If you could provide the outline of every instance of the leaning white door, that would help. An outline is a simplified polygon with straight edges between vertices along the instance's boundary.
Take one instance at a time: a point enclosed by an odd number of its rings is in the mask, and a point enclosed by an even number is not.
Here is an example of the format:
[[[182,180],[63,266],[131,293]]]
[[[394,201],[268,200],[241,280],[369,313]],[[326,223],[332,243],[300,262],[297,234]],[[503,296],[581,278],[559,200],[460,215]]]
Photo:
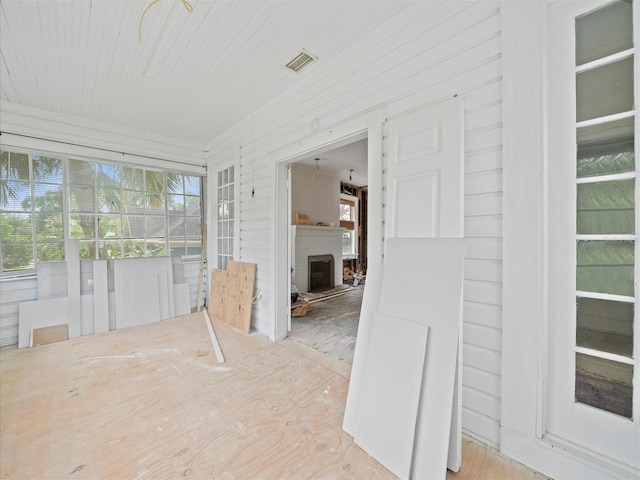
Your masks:
[[[388,123],[388,146],[386,224],[385,237],[463,237],[463,134],[463,107],[460,97],[454,97],[434,105],[419,109],[392,119]],[[461,344],[459,346],[457,373],[447,467],[453,471],[458,471],[461,463],[461,404],[458,400],[461,387]]]
[[[634,476],[640,474],[640,377],[638,373],[639,336],[638,329],[638,165],[635,153],[638,148],[638,114],[636,108],[639,96],[637,56],[634,45],[638,38],[638,4],[623,1],[558,2],[548,8],[548,164],[547,285],[548,323],[548,377],[544,432],[548,438],[564,449],[584,454],[622,476]]]

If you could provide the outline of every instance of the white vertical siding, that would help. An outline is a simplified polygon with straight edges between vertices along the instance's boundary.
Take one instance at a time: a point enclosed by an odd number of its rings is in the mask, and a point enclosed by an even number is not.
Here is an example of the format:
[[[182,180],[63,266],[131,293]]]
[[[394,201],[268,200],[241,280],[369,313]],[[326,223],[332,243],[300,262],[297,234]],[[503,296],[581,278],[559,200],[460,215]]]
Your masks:
[[[240,162],[240,259],[258,263],[257,283],[264,299],[254,308],[253,327],[268,335],[272,320],[269,316],[273,262],[275,168],[270,153],[312,135],[310,125],[315,120],[325,129],[376,106],[385,105],[388,119],[418,106],[437,102],[456,94],[463,98],[465,107],[465,207],[466,254],[464,312],[463,431],[489,445],[499,446],[501,378],[502,302],[502,91],[500,11],[497,2],[418,2],[340,56],[316,68],[302,82],[212,142],[208,162],[213,165],[239,146],[252,149]],[[383,142],[384,158],[387,152]]]
[[[32,278],[4,280],[0,281],[0,346],[10,345],[18,343],[18,311],[20,302],[25,301],[36,300],[37,296],[36,280],[33,276]]]

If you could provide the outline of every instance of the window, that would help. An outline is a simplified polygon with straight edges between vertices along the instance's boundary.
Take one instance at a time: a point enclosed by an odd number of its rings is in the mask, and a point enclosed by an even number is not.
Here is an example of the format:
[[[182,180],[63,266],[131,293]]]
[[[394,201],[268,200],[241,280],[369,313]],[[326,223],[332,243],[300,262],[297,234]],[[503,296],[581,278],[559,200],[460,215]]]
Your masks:
[[[634,321],[636,305],[636,245],[637,241],[636,208],[637,170],[634,147],[635,138],[633,26],[631,4],[620,1],[576,19],[576,131],[577,151],[576,174],[576,244],[577,254],[576,279],[575,401],[632,419],[633,409],[634,345]]]
[[[234,198],[234,166],[220,170],[217,175],[217,268],[221,269],[225,269],[229,260],[233,260],[234,252],[234,236],[235,222],[234,207],[235,203]]]
[[[344,195],[343,196],[340,201],[340,226],[344,228],[342,239],[342,251],[343,257],[347,257],[356,258],[357,254],[357,233],[356,229],[357,225],[357,221],[356,206],[357,198]]]
[[[1,151],[0,156],[0,247],[2,262],[0,271],[4,273],[33,269],[38,261],[64,260],[64,233],[67,228],[70,238],[79,239],[82,259],[106,259],[126,257],[200,255],[202,239],[202,181],[203,177],[117,164],[75,159],[62,159],[15,152]]]
[[[62,159],[5,151],[0,151],[0,251],[1,255],[0,272],[14,272],[33,269],[37,261],[52,261],[64,259],[63,208],[63,163]]]

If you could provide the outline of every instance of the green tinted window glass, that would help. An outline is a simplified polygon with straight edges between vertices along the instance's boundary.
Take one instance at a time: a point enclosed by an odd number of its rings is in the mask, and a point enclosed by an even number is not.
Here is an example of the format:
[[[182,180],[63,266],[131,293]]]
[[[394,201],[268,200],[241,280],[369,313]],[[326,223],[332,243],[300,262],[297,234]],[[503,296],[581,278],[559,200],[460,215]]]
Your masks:
[[[635,234],[635,180],[630,180],[599,182],[595,183],[579,184],[577,188],[577,234]]]
[[[634,118],[625,119],[593,126],[578,128],[577,133],[577,177],[579,178],[620,173],[633,171],[635,167],[634,142]]]
[[[628,1],[618,1],[606,7],[580,17],[576,19],[576,65],[581,65],[633,47],[632,3]]]
[[[576,345],[597,350],[626,356],[631,358],[633,354],[633,332],[634,304],[607,300],[577,297],[577,322]]]
[[[578,122],[632,110],[634,105],[633,96],[634,79],[633,72],[633,56],[622,60],[580,73],[576,77],[576,99],[577,103],[576,116]]]
[[[577,241],[577,266],[576,289],[582,291],[630,296],[634,296],[634,274],[635,246],[633,241]]]
[[[576,353],[576,369],[575,392],[576,401],[588,405],[629,418],[632,416],[633,393],[632,383],[634,366],[578,353]]]

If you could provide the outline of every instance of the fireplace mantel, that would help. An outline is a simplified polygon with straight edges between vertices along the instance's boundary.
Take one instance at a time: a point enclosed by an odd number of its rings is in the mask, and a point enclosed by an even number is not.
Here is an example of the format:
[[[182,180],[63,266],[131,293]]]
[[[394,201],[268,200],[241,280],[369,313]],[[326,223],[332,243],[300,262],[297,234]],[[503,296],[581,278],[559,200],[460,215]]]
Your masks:
[[[339,227],[311,226],[310,225],[291,225],[292,261],[292,266],[294,270],[292,274],[292,282],[301,292],[308,292],[308,257],[312,256],[329,254],[333,256],[335,263],[334,280],[335,286],[343,284],[342,273],[342,234],[345,228]]]

